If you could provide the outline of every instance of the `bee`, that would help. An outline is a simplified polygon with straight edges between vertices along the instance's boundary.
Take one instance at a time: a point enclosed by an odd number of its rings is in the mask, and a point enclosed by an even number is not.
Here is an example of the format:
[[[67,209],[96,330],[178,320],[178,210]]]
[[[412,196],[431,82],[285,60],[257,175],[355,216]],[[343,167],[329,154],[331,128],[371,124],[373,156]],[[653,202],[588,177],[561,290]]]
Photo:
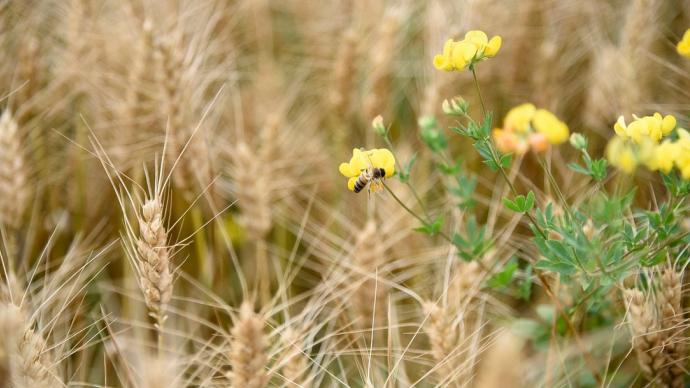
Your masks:
[[[374,181],[379,181],[386,176],[385,169],[381,168],[370,167],[362,171],[359,176],[355,183],[354,188],[354,192],[358,193],[367,187],[370,183],[374,186]],[[369,190],[371,191],[371,185]]]

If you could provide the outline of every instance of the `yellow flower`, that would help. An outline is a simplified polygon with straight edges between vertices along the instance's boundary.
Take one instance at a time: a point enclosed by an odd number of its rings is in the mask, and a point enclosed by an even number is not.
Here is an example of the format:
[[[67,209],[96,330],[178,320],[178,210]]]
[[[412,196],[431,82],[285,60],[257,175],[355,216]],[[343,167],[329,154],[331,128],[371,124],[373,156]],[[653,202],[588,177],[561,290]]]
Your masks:
[[[676,143],[677,148],[676,153],[675,163],[677,168],[679,169],[683,179],[690,180],[690,133],[684,129],[680,128],[682,129],[678,129],[678,134],[679,138]]]
[[[479,61],[495,56],[501,46],[502,41],[500,36],[493,36],[490,41],[485,33],[477,30],[466,32],[465,39],[456,42],[449,38],[444,45],[443,53],[435,56],[433,62],[435,67],[440,70],[449,71],[461,71]]]
[[[677,50],[679,54],[686,57],[690,57],[690,29],[689,29],[685,31],[685,32],[682,39],[678,42],[677,46]]]
[[[536,110],[536,112],[532,121],[534,129],[545,136],[548,142],[555,145],[560,144],[568,140],[569,136],[569,130],[567,125],[561,121],[552,113],[543,109]]]
[[[536,107],[530,103],[524,103],[513,108],[507,113],[504,119],[504,128],[508,131],[514,131],[518,133],[524,133],[528,132],[530,123],[536,111]]]
[[[376,168],[380,168],[384,169],[386,179],[390,177],[395,173],[395,160],[393,154],[387,149],[380,149],[362,150],[355,148],[352,153],[352,157],[348,163],[340,163],[339,170],[341,174],[348,178],[348,189],[352,191],[357,180],[361,173],[369,169]]]
[[[484,55],[488,58],[494,57],[498,52],[500,49],[502,45],[502,40],[501,36],[493,36],[489,41],[487,45],[484,50]]]
[[[630,142],[628,142],[621,137],[615,136],[609,143],[606,150],[607,158],[610,164],[631,175],[636,170],[638,163],[638,158]]]
[[[552,113],[544,109],[537,109],[532,103],[524,103],[511,109],[505,116],[503,128],[493,130],[493,139],[501,152],[512,152],[518,154],[523,154],[530,149],[538,153],[546,151],[550,144],[555,145],[560,144],[568,140],[570,133],[567,125],[561,121]]]
[[[645,163],[648,168],[653,171],[661,171],[667,174],[673,169],[674,163],[676,160],[679,148],[677,144],[669,141],[666,141],[658,145],[653,146]]]
[[[650,139],[657,143],[664,137],[673,131],[676,125],[676,120],[674,116],[670,115],[664,117],[658,112],[651,116],[645,116],[640,118],[635,115],[632,123],[626,125],[624,117],[620,116],[614,126],[614,130],[617,135],[626,139],[631,139],[638,144],[644,141],[644,139]]]

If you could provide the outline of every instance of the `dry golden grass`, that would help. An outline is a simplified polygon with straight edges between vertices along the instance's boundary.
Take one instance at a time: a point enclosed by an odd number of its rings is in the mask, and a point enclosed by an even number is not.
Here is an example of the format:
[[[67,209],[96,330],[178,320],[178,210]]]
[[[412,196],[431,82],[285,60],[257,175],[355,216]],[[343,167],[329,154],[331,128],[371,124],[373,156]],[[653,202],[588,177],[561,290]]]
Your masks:
[[[507,211],[502,202],[515,186],[519,192],[534,191],[539,206],[551,203],[558,216],[586,203],[603,188],[622,193],[632,187],[621,178],[611,178],[596,186],[567,168],[575,153],[565,145],[545,154],[542,161],[530,154],[515,159],[507,173],[511,186],[485,167],[468,141],[443,128],[449,147],[439,154],[428,151],[419,135],[419,118],[435,119],[440,129],[455,123],[441,113],[441,101],[462,94],[474,118],[482,115],[470,73],[438,73],[431,64],[446,39],[476,28],[504,38],[500,54],[476,67],[485,103],[494,113],[494,128],[513,105],[528,101],[552,111],[575,131],[588,134],[591,155],[600,155],[618,114],[672,113],[687,128],[690,96],[690,62],[676,55],[674,45],[690,23],[690,4],[687,0],[581,1],[355,1],[347,3],[306,0],[218,0],[42,1],[0,0],[0,387],[306,387],[684,386],[688,367],[686,252],[667,255],[647,266],[624,267],[636,285],[575,280],[547,274],[531,265],[542,258],[526,217]],[[442,216],[449,240],[471,233],[474,220],[483,227],[486,247],[461,260],[457,246],[438,235],[416,233],[419,223],[388,194],[349,193],[337,167],[357,147],[394,149],[400,170],[415,156],[409,188],[397,178],[385,182],[403,203],[429,220]],[[669,196],[657,179],[642,174],[636,206],[657,211]],[[640,224],[644,214],[626,210],[609,224],[573,217],[591,241],[619,220]],[[460,175],[477,180],[471,210],[453,194],[471,184],[457,179]],[[370,128],[371,120],[381,114],[389,132],[389,145]],[[463,159],[457,175],[440,173],[438,166]],[[606,287],[603,306],[589,301],[595,287]],[[520,258],[507,284],[498,284],[505,268]],[[688,208],[683,199],[674,198],[678,214]],[[539,162],[549,165],[553,178],[541,173]],[[549,241],[564,240],[554,231]],[[565,192],[553,190],[552,178]]]

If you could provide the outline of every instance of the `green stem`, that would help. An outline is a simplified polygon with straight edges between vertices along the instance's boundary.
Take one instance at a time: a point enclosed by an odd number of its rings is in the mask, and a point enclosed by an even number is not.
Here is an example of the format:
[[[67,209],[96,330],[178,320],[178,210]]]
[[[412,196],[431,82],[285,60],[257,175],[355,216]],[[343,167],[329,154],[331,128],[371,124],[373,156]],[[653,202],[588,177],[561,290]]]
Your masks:
[[[410,214],[414,217],[424,225],[428,225],[431,223],[425,220],[419,215],[412,210],[406,205],[403,202],[384,182],[383,185],[384,187],[398,203],[400,205]],[[436,233],[450,243],[453,244],[452,239],[446,234],[440,230]]]
[[[419,204],[420,208],[429,222],[431,222],[431,218],[425,208],[423,203],[414,186],[407,181],[403,183],[405,183],[408,188],[409,188],[418,204]],[[387,134],[383,137],[385,142],[393,154],[395,154],[394,147]],[[396,157],[395,161],[396,167],[398,171],[402,171],[402,167]]]
[[[551,185],[555,191],[564,208],[569,215],[572,215],[571,211],[567,202],[555,179],[550,170],[549,170],[544,162],[543,157],[537,157],[538,162],[545,173]]]
[[[480,89],[478,80],[474,66],[470,66],[470,69],[472,73],[476,90],[479,98],[482,110],[482,113],[485,118],[486,115],[486,111],[485,106],[482,95]]]

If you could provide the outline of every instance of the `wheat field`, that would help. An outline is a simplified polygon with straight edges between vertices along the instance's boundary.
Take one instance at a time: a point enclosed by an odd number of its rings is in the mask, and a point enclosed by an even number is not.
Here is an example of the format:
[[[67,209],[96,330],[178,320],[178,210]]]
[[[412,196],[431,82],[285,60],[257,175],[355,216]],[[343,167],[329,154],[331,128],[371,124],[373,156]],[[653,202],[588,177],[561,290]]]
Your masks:
[[[343,1],[287,0],[0,0],[0,388],[91,387],[175,388],[180,387],[391,387],[684,387],[690,382],[689,279],[685,277],[690,257],[690,92],[690,0],[515,0]]]

